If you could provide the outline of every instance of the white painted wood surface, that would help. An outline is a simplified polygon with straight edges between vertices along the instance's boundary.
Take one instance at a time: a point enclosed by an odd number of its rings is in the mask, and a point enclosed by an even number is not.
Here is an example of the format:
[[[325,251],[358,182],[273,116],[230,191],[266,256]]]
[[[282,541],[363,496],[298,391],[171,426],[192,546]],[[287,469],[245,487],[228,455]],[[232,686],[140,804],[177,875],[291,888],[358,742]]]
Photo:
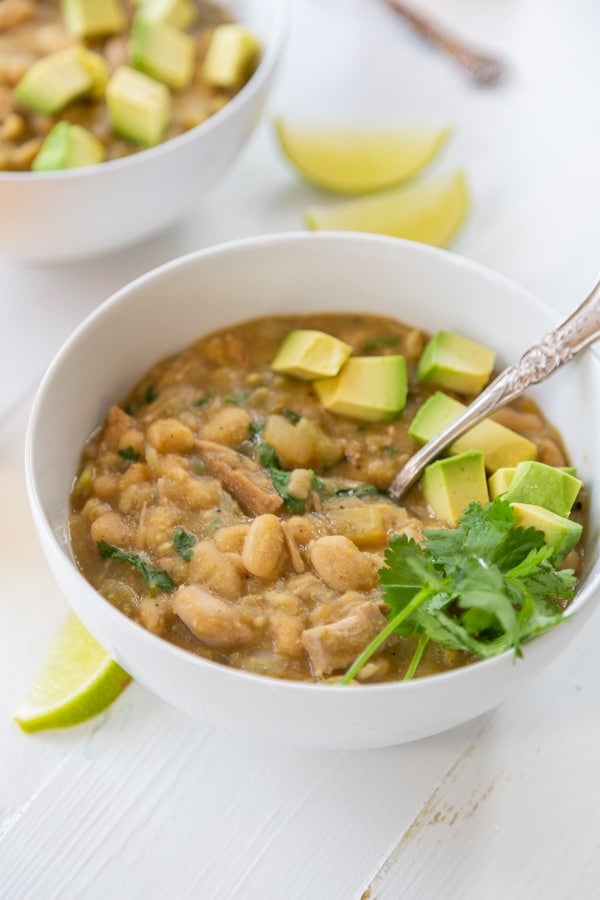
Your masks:
[[[600,898],[600,616],[535,684],[498,710],[455,731],[409,746],[365,753],[309,753],[262,746],[191,721],[133,684],[102,717],[72,730],[25,737],[9,719],[66,608],[39,552],[26,504],[22,460],[25,425],[33,393],[46,366],[66,336],[97,303],[136,274],[182,252],[232,237],[298,228],[302,208],[318,196],[295,179],[275,147],[266,119],[229,176],[182,225],[148,244],[107,259],[50,267],[18,267],[0,261],[0,492],[3,514],[0,518],[0,897],[4,900],[91,898],[314,898],[320,900],[423,898]],[[523,282],[563,312],[573,305],[593,283],[599,268],[600,204],[600,7],[595,0],[417,0],[413,4],[466,37],[501,53],[510,62],[510,79],[496,90],[474,89],[453,66],[416,39],[379,0],[295,0],[293,30],[270,111],[311,120],[453,122],[456,135],[433,168],[465,167],[473,191],[473,212],[454,249]]]

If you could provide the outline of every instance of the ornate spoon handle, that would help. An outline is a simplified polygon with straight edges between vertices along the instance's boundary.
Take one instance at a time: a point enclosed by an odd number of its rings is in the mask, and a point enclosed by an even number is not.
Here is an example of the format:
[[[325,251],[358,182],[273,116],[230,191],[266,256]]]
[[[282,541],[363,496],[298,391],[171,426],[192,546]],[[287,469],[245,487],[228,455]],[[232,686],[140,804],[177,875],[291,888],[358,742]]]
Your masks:
[[[421,15],[415,12],[401,0],[385,0],[388,4],[406,20],[421,37],[455,60],[472,80],[479,84],[488,85],[495,84],[503,76],[505,68],[502,62],[494,56],[482,53],[473,49],[446,32]]]
[[[424,467],[433,460],[451,443],[481,420],[521,394],[529,387],[542,381],[600,337],[600,280],[584,302],[564,321],[523,354],[518,363],[503,370],[454,422],[415,453],[397,475],[388,490],[391,499],[398,500],[420,475]]]

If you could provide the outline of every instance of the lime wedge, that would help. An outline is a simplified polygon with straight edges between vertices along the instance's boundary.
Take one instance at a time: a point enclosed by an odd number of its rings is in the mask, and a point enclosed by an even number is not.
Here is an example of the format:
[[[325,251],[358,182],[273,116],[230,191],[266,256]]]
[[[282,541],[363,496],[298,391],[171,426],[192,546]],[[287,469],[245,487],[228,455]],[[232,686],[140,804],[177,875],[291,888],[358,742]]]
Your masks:
[[[338,194],[361,194],[383,189],[397,184],[418,172],[431,161],[449,134],[448,127],[379,128],[375,129],[340,127],[308,127],[296,126],[278,119],[275,124],[277,137],[284,154],[304,177],[317,186]]]
[[[13,717],[24,731],[31,732],[48,728],[58,728],[77,724],[104,710],[119,694],[130,680],[130,676],[118,665],[94,639],[71,612],[48,649],[46,657],[35,677],[26,698]]]
[[[465,179],[461,171],[452,175],[420,182],[382,192],[372,197],[361,198],[326,208],[309,209],[305,214],[305,222],[309,228],[319,230],[342,230],[367,232],[398,237],[438,246],[446,246],[464,221],[468,210],[468,194]]]

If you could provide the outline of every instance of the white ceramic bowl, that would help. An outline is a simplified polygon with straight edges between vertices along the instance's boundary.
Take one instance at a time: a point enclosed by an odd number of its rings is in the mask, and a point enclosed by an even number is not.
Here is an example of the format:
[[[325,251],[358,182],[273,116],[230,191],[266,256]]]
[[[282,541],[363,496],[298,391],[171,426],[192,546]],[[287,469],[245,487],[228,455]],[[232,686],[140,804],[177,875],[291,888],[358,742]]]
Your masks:
[[[46,173],[0,172],[0,256],[21,260],[54,261],[89,256],[120,248],[143,239],[165,228],[183,216],[208,191],[230,166],[260,117],[283,46],[287,25],[287,0],[234,0],[226,5],[236,17],[253,29],[261,40],[263,55],[258,68],[244,88],[221,110],[200,125],[169,141],[125,158],[83,168]]]
[[[281,235],[233,243],[196,253],[166,265],[131,283],[96,310],[76,331],[57,356],[43,380],[33,408],[27,440],[27,484],[36,527],[55,578],[78,616],[132,676],[169,703],[218,725],[299,746],[361,748],[396,744],[437,733],[474,717],[500,703],[550,663],[584,625],[593,609],[600,573],[598,545],[600,498],[592,489],[591,523],[587,538],[586,573],[566,623],[527,644],[521,661],[511,654],[413,682],[341,687],[289,682],[248,674],[199,658],[160,639],[122,615],[87,583],[73,562],[66,533],[69,493],[81,448],[88,434],[102,422],[110,404],[124,395],[153,362],[187,345],[194,337],[245,318],[291,311],[368,311],[391,315],[431,331],[445,327],[496,346],[500,365],[513,361],[554,323],[557,317],[527,292],[499,276],[452,254],[394,239],[321,233]],[[593,488],[592,461],[600,457],[600,420],[588,414],[600,392],[600,359],[590,351],[533,393],[564,435],[582,479]]]

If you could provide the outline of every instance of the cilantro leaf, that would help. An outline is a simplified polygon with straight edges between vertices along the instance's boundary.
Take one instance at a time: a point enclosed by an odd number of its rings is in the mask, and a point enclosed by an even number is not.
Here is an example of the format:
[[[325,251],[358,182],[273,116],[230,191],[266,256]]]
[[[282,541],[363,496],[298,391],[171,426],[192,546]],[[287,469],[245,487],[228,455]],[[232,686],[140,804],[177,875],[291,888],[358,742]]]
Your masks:
[[[366,483],[357,485],[337,488],[334,495],[339,496],[354,496],[358,498],[362,498],[368,496],[373,496],[379,493],[378,489],[373,485]]]
[[[280,463],[278,455],[274,447],[270,444],[266,442],[261,442],[257,450],[256,456],[259,463],[262,467],[267,469],[280,468]]]
[[[385,566],[378,571],[382,595],[389,607],[392,616],[398,615],[422,588],[427,582],[435,590],[439,585],[439,580],[414,540],[404,535],[393,538],[384,554]],[[417,623],[405,623],[400,632],[406,636],[414,632]]]
[[[281,469],[278,455],[274,447],[266,442],[260,442],[257,451],[257,459],[262,467],[268,469],[271,478],[276,491],[282,497],[286,510],[293,515],[301,515],[305,513],[306,499],[297,497],[289,491],[289,483],[293,472]],[[313,475],[313,488],[318,489],[321,482]]]
[[[293,515],[303,515],[305,510],[305,499],[296,497],[288,491],[289,483],[292,473],[271,466],[270,473],[273,484],[276,490],[283,499],[286,510]]]
[[[249,436],[251,440],[255,440],[259,438],[262,433],[264,429],[264,424],[260,423],[250,422],[249,427]]]
[[[133,446],[129,445],[127,447],[121,448],[117,451],[119,456],[126,460],[130,461],[134,461],[139,460],[140,456],[139,452],[134,450]]]
[[[178,555],[188,562],[192,559],[193,549],[196,543],[196,537],[184,529],[180,528],[173,531],[173,547]]]
[[[403,535],[393,538],[384,553],[384,565],[378,572],[381,594],[388,607],[388,624],[355,661],[342,678],[342,683],[348,683],[393,632],[407,637],[417,633],[420,639],[405,678],[413,677],[427,641],[432,641],[445,648],[460,650],[486,659],[512,648],[519,657],[523,641],[561,622],[564,608],[572,598],[578,581],[572,570],[557,570],[554,550],[545,543],[544,533],[533,528],[523,529],[516,526],[516,516],[510,504],[498,498],[484,506],[474,502],[463,512],[456,529],[426,530],[421,545]]]
[[[150,404],[154,402],[158,397],[158,392],[155,386],[151,384],[146,389],[144,396],[144,401],[146,404]]]
[[[110,544],[103,540],[99,540],[96,545],[102,558],[108,558],[133,565],[142,576],[150,590],[150,596],[155,596],[157,591],[172,592],[176,586],[167,572],[163,569],[152,567],[138,554],[123,550]]]

